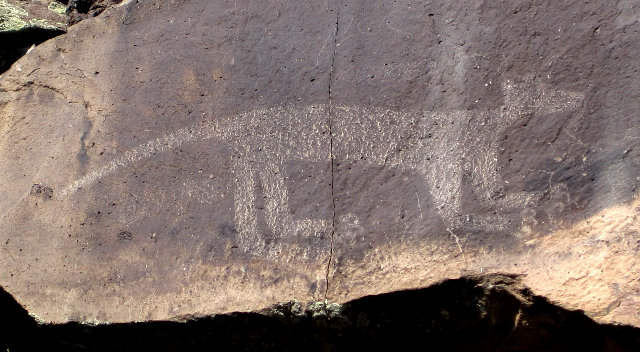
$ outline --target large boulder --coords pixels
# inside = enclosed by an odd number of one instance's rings
[[[332,1],[315,3],[193,0],[189,1],[126,1],[70,28],[68,33],[38,46],[0,77],[0,253],[0,283],[31,313],[46,322],[87,321],[134,321],[255,310],[288,300],[344,302],[367,295],[425,286],[460,276],[499,273],[521,276],[522,284],[566,308],[583,310],[596,321],[640,326],[640,282],[637,186],[640,182],[637,127],[640,117],[637,3],[516,1],[506,4],[464,1],[409,2]]]

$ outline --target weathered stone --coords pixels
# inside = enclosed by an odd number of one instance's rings
[[[304,4],[275,1],[193,1],[125,2],[71,28],[68,33],[36,48],[0,78],[0,109],[4,117],[0,133],[0,208],[1,284],[32,313],[47,321],[128,321],[254,310],[289,300],[343,302],[367,295],[428,286],[449,278],[496,273],[520,274],[525,285],[563,307],[582,310],[597,321],[640,326],[639,242],[636,191],[640,169],[637,142],[640,43],[635,3],[575,2],[493,4],[489,2],[376,3],[351,1]]]

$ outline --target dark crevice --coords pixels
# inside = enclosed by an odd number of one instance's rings
[[[38,45],[47,40],[55,37],[64,33],[62,30],[50,29],[46,29],[34,27],[29,27],[21,30],[5,32],[0,32],[0,56],[0,74],[5,72],[19,59],[26,54],[29,49],[34,45]]]
[[[330,238],[330,248],[329,257],[326,270],[325,284],[325,291],[324,298],[326,303],[328,296],[330,271],[334,254],[334,245],[336,222],[336,204],[334,192],[334,185],[335,179],[334,168],[333,137],[332,114],[332,84],[337,46],[337,40],[339,25],[340,5],[336,9],[336,18],[334,34],[333,50],[331,60],[331,65],[329,73],[328,86],[328,121],[330,149],[331,175],[331,187],[332,209],[332,222]]]
[[[69,25],[73,25],[87,18],[97,16],[109,7],[115,4],[122,2],[124,0],[69,0],[61,2],[67,5],[67,9],[68,21]]]
[[[19,346],[24,344],[23,339],[27,337],[29,333],[36,331],[40,328],[36,322],[21,305],[16,302],[14,298],[0,286],[0,351],[14,350],[14,346]]]
[[[0,70],[0,74],[4,73],[34,45],[39,45],[45,41],[66,33],[63,29],[50,29],[38,27],[27,27],[20,30],[14,31],[0,32]],[[124,0],[65,0],[60,2],[67,5],[67,10],[68,24],[73,25],[87,18],[97,16],[110,6],[121,2]]]
[[[401,291],[358,299],[341,305],[311,304],[305,306],[295,302],[281,304],[259,312],[227,314],[178,322],[164,321],[101,325],[86,325],[75,323],[56,325],[39,325],[4,291],[0,292],[0,349],[12,351],[49,350],[80,351],[170,351],[203,350],[304,351],[409,350],[452,351],[640,351],[640,329],[626,326],[600,325],[579,312],[562,309],[518,286],[517,278],[495,275],[486,277],[471,277],[448,281],[423,289]]]

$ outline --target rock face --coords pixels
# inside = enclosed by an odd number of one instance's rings
[[[637,4],[632,1],[556,3],[516,1],[507,5],[490,2],[393,2],[330,1],[311,5],[276,1],[193,1],[123,2],[36,48],[0,77],[0,175],[2,191],[0,195],[0,284],[31,312],[47,322],[86,321],[134,321],[257,309],[293,299],[343,302],[363,296],[428,285],[469,274],[505,273],[522,276],[523,285],[568,309],[581,309],[597,322],[640,325],[639,241],[636,192],[639,170],[637,127],[640,118]]]

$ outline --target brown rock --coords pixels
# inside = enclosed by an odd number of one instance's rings
[[[4,118],[0,134],[0,208],[1,284],[32,313],[47,321],[128,321],[254,310],[291,299],[345,302],[366,295],[426,286],[463,275],[497,273],[520,274],[525,285],[563,307],[583,310],[596,321],[640,325],[637,204],[638,166],[637,140],[639,43],[633,4],[515,2],[507,6],[489,2],[377,3],[352,1],[305,4],[278,1],[215,3],[201,1],[125,2],[69,29],[67,34],[39,46],[0,78],[0,112]]]

